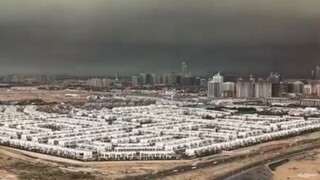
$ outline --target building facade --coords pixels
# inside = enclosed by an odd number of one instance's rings
[[[267,98],[272,97],[272,84],[266,81],[261,78],[256,82],[255,82],[254,86],[255,90],[255,98]]]
[[[223,97],[235,97],[235,83],[233,82],[224,82],[223,85]]]
[[[213,76],[212,80],[208,82],[208,97],[210,98],[219,97],[223,97],[223,76],[220,75],[220,73],[217,73],[217,74]]]
[[[239,78],[236,84],[236,97],[239,98],[251,98],[255,97],[254,93],[255,95],[254,82],[255,82],[253,78],[251,77],[249,81],[246,81],[241,78]]]

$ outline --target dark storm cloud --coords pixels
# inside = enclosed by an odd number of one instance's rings
[[[116,70],[129,73],[140,72],[168,72],[180,69],[180,61],[186,61],[195,73],[204,74],[219,70],[227,72],[248,73],[279,71],[289,75],[300,75],[305,73],[316,64],[320,64],[319,47],[319,37],[320,3],[316,0],[301,1],[297,0],[271,0],[267,1],[253,0],[227,0],[223,1],[199,0],[94,0],[87,1],[75,0],[57,0],[53,1],[33,0],[26,1],[14,0],[1,0],[0,5],[0,70],[2,74],[18,72],[37,73],[101,74],[111,74]]]

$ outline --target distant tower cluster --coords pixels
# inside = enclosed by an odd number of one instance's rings
[[[143,73],[135,75],[132,76],[132,86],[136,87],[139,86],[150,85],[154,85],[156,82],[156,78],[155,74]]]
[[[111,79],[103,78],[104,79],[100,78],[94,78],[86,80],[86,86],[93,87],[107,87],[111,85],[112,81]]]
[[[218,73],[208,82],[208,86],[207,97],[210,98],[228,97],[247,98],[267,98],[272,97],[272,84],[269,79],[265,80],[261,78],[260,78],[256,81],[254,77],[251,74],[250,77],[245,80],[243,78],[239,78],[237,82],[236,83],[232,82],[224,82],[224,80],[223,76]],[[271,78],[275,83],[279,81],[279,75],[275,73],[273,73],[271,77],[273,78]]]
[[[210,98],[219,97],[223,97],[223,84],[224,86],[223,82],[224,80],[223,76],[220,75],[220,72],[218,73],[217,74],[213,76],[212,80],[208,82],[208,97]]]
[[[187,66],[185,62],[182,62],[182,75],[181,73],[182,77],[186,77],[188,73],[187,70]]]

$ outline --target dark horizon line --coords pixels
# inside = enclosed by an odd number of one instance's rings
[[[268,73],[238,73],[219,71],[213,71],[212,73],[200,74],[190,73],[192,77],[209,77],[209,78],[219,72],[220,72],[222,76],[231,77],[231,76],[238,77],[248,77],[252,75],[257,78],[264,77],[268,77],[269,74],[273,72],[275,73],[279,73],[281,78],[284,79],[312,79],[311,74],[310,72],[310,75],[305,75],[301,76],[297,75],[283,75],[280,73],[276,71],[271,71]],[[85,74],[61,73],[12,73],[4,74],[0,75],[1,78],[4,78],[8,76],[20,75],[23,76],[52,76],[70,78],[94,78],[111,77],[115,77],[115,74],[118,71],[113,72],[115,73],[98,74]],[[169,74],[173,73],[177,75],[181,75],[181,72],[173,72],[175,71],[158,73],[148,72],[139,72],[127,74],[128,73],[124,73],[122,74],[119,70],[119,77],[128,78],[134,75],[143,74],[153,74],[158,75]]]

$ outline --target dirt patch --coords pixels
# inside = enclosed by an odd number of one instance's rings
[[[310,156],[293,160],[289,162],[278,167],[274,173],[274,180],[281,180],[285,179],[296,180],[309,180],[320,179],[320,155],[315,155],[317,156]]]
[[[0,169],[7,170],[21,179],[93,179],[115,179],[144,174],[151,174],[156,173],[165,169],[169,169],[189,163],[189,161],[129,161],[125,162],[121,161],[103,162],[85,162],[52,156],[5,147],[0,147],[0,160],[5,158],[5,161],[0,164]]]
[[[17,180],[17,179],[16,175],[13,174],[5,170],[0,170],[0,180]]]
[[[24,156],[20,153],[15,154],[11,152],[15,156],[10,156],[10,154],[5,154],[2,152],[0,152],[0,180],[14,180],[18,179],[27,180],[57,180],[66,179],[70,180],[74,179],[85,180],[101,179],[100,174],[94,171],[89,171],[85,168],[79,169],[76,167],[71,167],[65,166],[65,167],[58,165],[54,165],[51,163],[47,163],[43,161],[38,161],[33,159],[29,157],[20,158],[14,157],[17,156]]]

